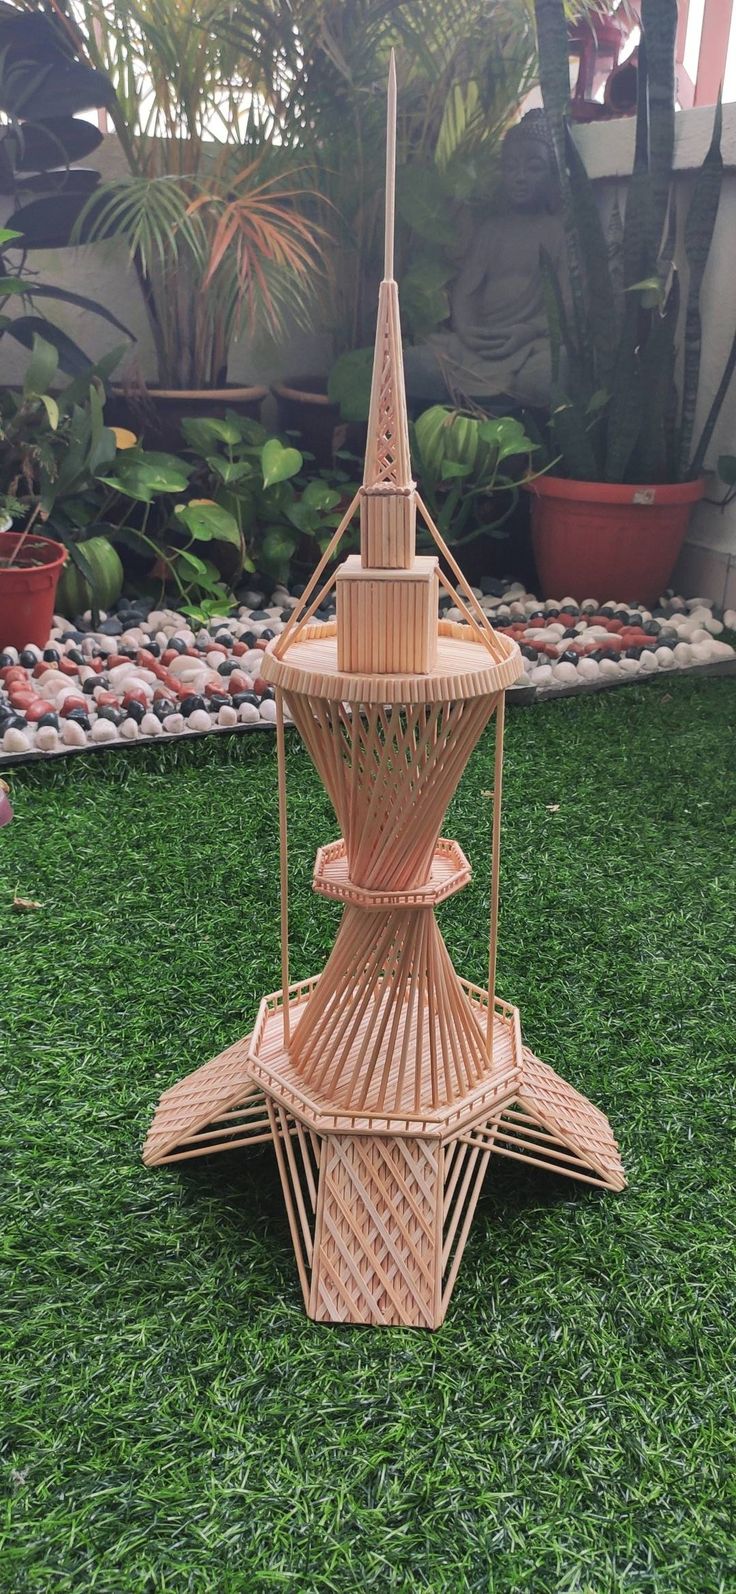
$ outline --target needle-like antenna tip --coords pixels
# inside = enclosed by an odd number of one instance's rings
[[[394,234],[397,96],[395,52],[392,47],[390,55],[387,96],[386,178],[385,191],[385,247],[384,280],[393,279],[394,263]]]

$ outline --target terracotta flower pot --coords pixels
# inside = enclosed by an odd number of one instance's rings
[[[62,544],[33,533],[24,540],[18,563],[8,568],[4,562],[16,551],[22,533],[7,531],[0,533],[0,647],[10,646],[21,649],[30,642],[41,648],[46,644],[51,627],[58,581],[68,553]]]
[[[653,603],[666,588],[688,529],[692,507],[704,495],[703,479],[678,483],[654,484],[617,484],[578,481],[545,475],[530,484],[533,547],[543,593],[550,597],[572,596],[579,601],[587,597]]]
[[[144,448],[178,453],[184,444],[180,428],[184,418],[223,418],[228,409],[251,419],[260,420],[262,404],[268,393],[264,386],[251,386],[229,386],[219,389],[185,390],[170,390],[147,386],[139,391],[113,388],[105,406],[105,424],[126,427],[142,438]]]

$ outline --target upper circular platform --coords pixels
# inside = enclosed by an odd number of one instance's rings
[[[293,644],[287,646],[281,659],[273,654],[279,638],[272,640],[263,656],[262,678],[292,694],[341,702],[412,704],[473,699],[503,691],[523,675],[523,662],[517,642],[496,632],[493,637],[500,656],[496,661],[482,640],[476,640],[468,626],[450,621],[438,621],[437,663],[430,673],[394,675],[345,673],[337,669],[337,624],[307,625]]]

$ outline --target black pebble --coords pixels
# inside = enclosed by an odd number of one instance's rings
[[[168,648],[180,654],[185,654],[187,651],[187,645],[181,638],[171,637],[168,641]]]
[[[227,677],[239,668],[239,661],[231,659],[225,660],[218,666],[217,672],[223,677]]]
[[[624,656],[628,658],[639,659],[641,656],[643,650],[641,646],[633,645],[625,650]]]
[[[65,643],[71,641],[79,642],[84,639],[85,633],[78,629],[71,629],[62,634],[61,640]]]
[[[247,631],[242,635],[241,640],[247,648],[254,648],[257,639],[255,633]]]
[[[134,720],[136,724],[140,725],[147,710],[138,702],[134,700],[126,705],[125,710],[125,716]]]
[[[138,649],[132,646],[120,647],[118,651],[121,656],[129,659],[134,662],[138,656]]]
[[[575,616],[575,617],[579,616],[580,612],[579,606],[570,604],[563,606],[560,611],[561,616],[568,615]]]
[[[667,648],[671,650],[675,648],[678,644],[679,639],[676,635],[675,637],[661,637],[657,640],[659,646]]]
[[[118,727],[123,723],[127,716],[126,710],[109,705],[105,705],[98,709],[97,717],[108,721]]]
[[[0,668],[5,668],[13,666],[16,662],[10,653],[3,651],[0,655]],[[57,653],[56,655],[57,659],[59,656]]]
[[[290,594],[299,599],[305,591],[306,583],[294,583],[289,586]],[[480,586],[483,586],[482,581]]]
[[[27,729],[27,720],[22,714],[13,712],[5,724],[5,729],[14,728],[23,730]]]
[[[203,696],[192,694],[183,698],[180,703],[180,711],[185,717],[189,717],[195,710],[206,710],[207,705]]]
[[[659,637],[660,625],[654,620],[650,620],[643,623],[641,628],[646,635],[654,637]]]
[[[92,695],[94,691],[100,684],[101,678],[95,674],[86,679],[82,684],[82,692],[86,695]]]
[[[50,726],[58,731],[59,727],[59,718],[57,714],[51,711],[43,714],[37,722],[38,727],[45,726]]]
[[[543,619],[545,618],[543,609],[536,609],[530,613],[526,620],[530,621],[536,619]]]
[[[220,707],[229,704],[231,700],[229,693],[215,690],[207,692],[207,703],[204,705],[209,707],[212,711],[216,710]]]
[[[275,697],[275,691],[271,686],[267,686],[260,695],[260,701],[273,700]],[[257,697],[255,701],[259,701]]]
[[[99,625],[98,629],[100,634],[112,637],[115,637],[123,634],[124,628],[122,621],[116,616],[109,616],[106,620]]]
[[[480,584],[481,592],[486,596],[502,596],[504,591],[503,583],[497,578],[490,576],[483,576],[480,580]]]
[[[144,643],[143,646],[154,658],[158,659],[161,653],[161,649],[159,644],[155,640],[151,638]]]
[[[195,641],[195,648],[203,654],[211,650],[212,645],[211,641],[200,640],[198,637]]]
[[[597,612],[609,618],[613,618],[615,613],[613,605],[608,604],[601,607]]]
[[[82,665],[86,662],[84,655],[79,648],[70,648],[66,655],[67,658],[78,665]]]
[[[232,647],[234,639],[227,631],[218,631],[215,635],[215,640],[219,645],[227,647]]]
[[[22,649],[19,655],[19,662],[25,669],[33,669],[38,661],[37,655],[29,649]]]
[[[548,622],[559,617],[560,611],[556,606],[545,611],[545,618]]]
[[[260,640],[265,641],[269,641],[273,639],[276,634],[272,629],[266,628],[261,634]],[[325,618],[329,618],[329,614],[325,614]],[[317,614],[321,613],[318,609]]]
[[[60,658],[60,653],[55,647],[48,647],[43,652],[43,659],[45,662],[54,663],[58,662]]]
[[[529,646],[522,646],[521,649],[522,656],[529,660],[533,660],[536,661],[538,656],[537,650]]]
[[[288,622],[291,617],[293,611],[290,609],[283,609],[280,617],[283,622]]]
[[[76,722],[86,731],[90,729],[90,721],[89,716],[86,711],[79,708],[73,708],[65,717]]]
[[[176,712],[175,704],[169,700],[159,699],[154,702],[153,707],[153,713],[161,722],[171,714]]]
[[[561,655],[558,662],[566,662],[571,663],[577,666],[579,662],[579,657],[577,653],[567,648]]]
[[[577,636],[576,629],[571,627],[566,629],[563,633],[563,638],[569,638]]]
[[[267,620],[269,617],[264,609],[254,609],[249,612],[249,617],[251,620],[260,621]]]
[[[260,700],[254,692],[249,691],[245,691],[233,695],[231,702],[233,707],[238,708],[243,704],[247,703],[252,705],[258,707]]]

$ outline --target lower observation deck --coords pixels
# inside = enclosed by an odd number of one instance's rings
[[[522,1046],[518,1009],[497,998],[494,1011],[493,1056],[486,1075],[451,1100],[434,1107],[431,1102],[430,1022],[440,1025],[439,1017],[422,1014],[422,1052],[426,1054],[427,1066],[418,1107],[415,1102],[415,1075],[413,1069],[404,1090],[397,1092],[397,1072],[400,1065],[403,1033],[396,1039],[381,1090],[394,1101],[389,1110],[379,1105],[377,1078],[364,1101],[342,1106],[329,1092],[306,1081],[284,1046],[284,1021],[282,995],[280,991],[263,999],[250,1041],[246,1068],[252,1079],[297,1119],[318,1132],[400,1136],[420,1136],[444,1142],[487,1120],[517,1093],[521,1076]],[[289,1012],[292,1038],[298,1034],[298,1023],[319,983],[317,978],[289,987]],[[485,1028],[488,1004],[487,992],[461,979],[458,983],[477,1020]],[[355,1039],[356,1054],[360,1049],[361,1033]],[[416,1037],[413,1026],[410,1040],[413,1049]]]
[[[402,705],[458,701],[488,696],[505,690],[523,675],[523,663],[518,645],[510,638],[496,633],[493,640],[500,658],[495,659],[483,640],[475,637],[469,626],[449,621],[438,621],[437,663],[429,673],[352,675],[337,669],[337,623],[304,626],[295,642],[287,645],[281,658],[275,653],[279,638],[273,639],[263,657],[262,677],[287,693],[339,702],[392,704]]]

